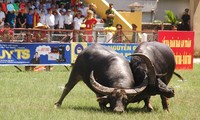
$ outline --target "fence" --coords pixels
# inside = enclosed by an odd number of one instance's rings
[[[10,37],[5,38],[5,33],[7,37],[8,36],[8,32],[3,32],[1,31],[0,37],[0,41],[7,42],[11,41],[18,42],[55,42],[65,42],[67,43],[72,41],[75,42],[92,42],[111,43],[136,43],[142,41],[153,41],[157,40],[157,31],[135,31],[119,30],[115,31],[97,30],[73,30],[53,29],[55,30],[49,29],[31,29],[19,28],[15,28],[11,30],[14,32],[13,37],[9,38]]]

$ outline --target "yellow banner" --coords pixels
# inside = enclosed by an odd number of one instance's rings
[[[71,63],[75,63],[75,61],[78,55],[82,50],[86,48],[88,44],[85,42],[72,42],[71,45]]]

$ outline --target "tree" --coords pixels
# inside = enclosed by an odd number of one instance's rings
[[[177,27],[178,25],[181,21],[182,20],[178,19],[178,17],[172,12],[174,11],[169,10],[165,10],[165,15],[166,13],[165,18],[165,19],[167,23],[171,23],[172,27]]]

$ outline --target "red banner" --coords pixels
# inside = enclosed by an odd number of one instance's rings
[[[193,64],[194,46],[194,32],[192,31],[167,31],[163,30],[165,31],[159,31],[158,34],[158,41],[163,43],[169,46],[173,51],[175,56],[176,64],[176,69],[193,69]]]

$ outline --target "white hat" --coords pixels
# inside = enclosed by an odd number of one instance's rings
[[[48,28],[48,26],[44,25],[43,24],[39,22],[38,24],[37,22],[37,26],[34,27],[36,28]]]

